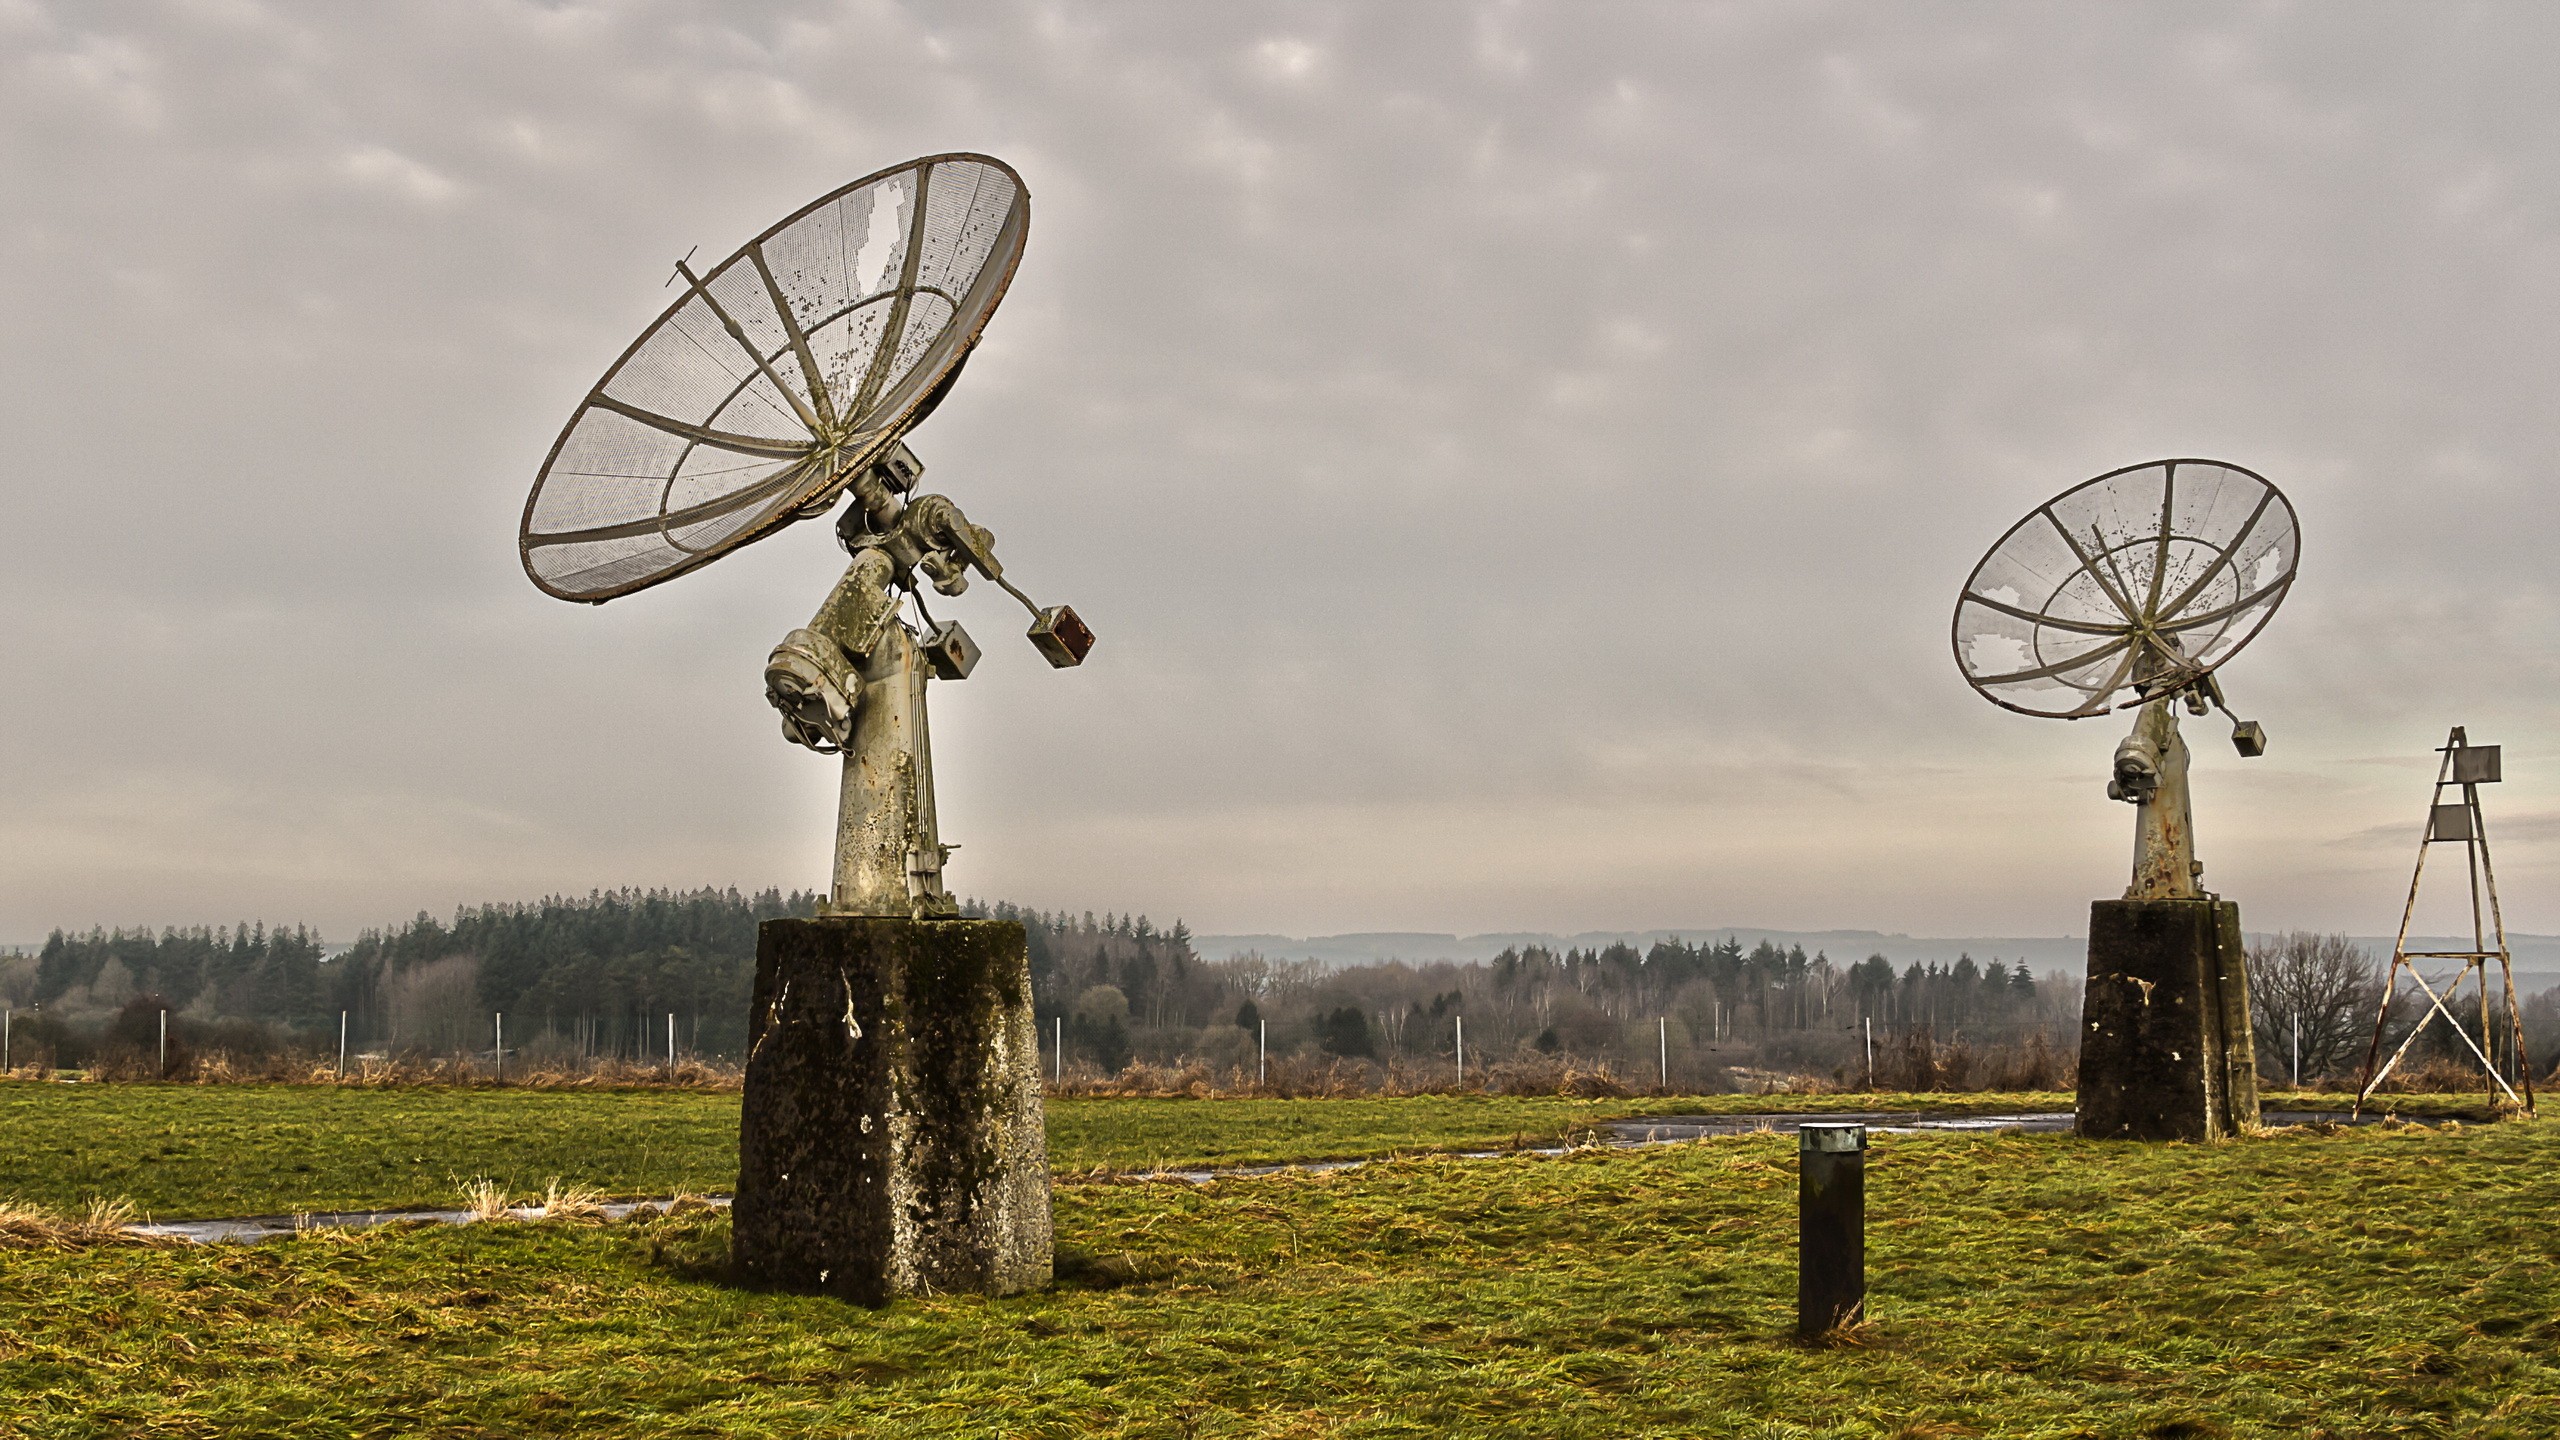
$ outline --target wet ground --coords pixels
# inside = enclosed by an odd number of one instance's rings
[[[2059,1111],[1987,1115],[1973,1114],[1936,1114],[1908,1111],[1696,1116],[1665,1116],[1606,1122],[1613,1144],[1631,1146],[1760,1133],[1794,1134],[1806,1123],[1853,1123],[1865,1125],[1871,1133],[1902,1134],[1946,1131],[2050,1133],[2067,1133],[2074,1124],[2073,1112]]]
[[[1603,1122],[1604,1144],[1630,1148],[1750,1134],[1794,1134],[1805,1122],[1865,1124],[1875,1134],[1950,1132],[2068,1133],[2074,1122],[2073,1112],[2055,1111],[1988,1115],[1894,1111],[1651,1117]],[[242,1243],[285,1237],[307,1229],[368,1228],[391,1224],[459,1225],[490,1217],[460,1209],[331,1212],[153,1223],[133,1226],[135,1233],[209,1243]],[[1359,1168],[1370,1161],[1332,1160],[1269,1165],[1139,1172],[1134,1178],[1196,1182],[1287,1173],[1324,1173]],[[2269,1124],[2374,1123],[2379,1116],[2352,1117],[2341,1111],[2265,1112]],[[646,1200],[603,1205],[603,1214],[617,1220],[644,1210],[664,1210],[671,1201]],[[1462,1158],[1492,1158],[1507,1154],[1563,1154],[1567,1146],[1458,1152]],[[529,1220],[544,1218],[541,1206],[509,1208],[502,1218]],[[731,1201],[719,1196],[708,1203],[725,1208]]]
[[[240,1243],[282,1238],[310,1229],[363,1229],[395,1224],[428,1225],[462,1225],[490,1217],[527,1221],[545,1218],[542,1206],[510,1207],[498,1216],[485,1216],[469,1210],[391,1210],[333,1212],[145,1223],[129,1227],[134,1234],[178,1238],[204,1243]],[[606,1218],[619,1220],[642,1211],[664,1211],[673,1201],[645,1200],[609,1203],[597,1207]],[[726,1208],[731,1200],[719,1196],[706,1202],[717,1208]]]

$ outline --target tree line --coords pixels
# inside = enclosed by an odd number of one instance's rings
[[[304,926],[269,928],[244,922],[235,926],[132,930],[95,928],[83,936],[55,930],[37,954],[0,970],[0,998],[17,1010],[51,1007],[79,1012],[114,1011],[139,994],[157,995],[173,1009],[204,1015],[309,1020],[329,1007],[321,937]]]
[[[335,1046],[342,1017],[355,1052],[448,1054],[493,1048],[497,1014],[510,1016],[509,1048],[580,1055],[664,1058],[667,1016],[675,1016],[678,1053],[731,1056],[743,1050],[758,927],[763,920],[815,913],[817,897],[806,892],[630,889],[522,903],[462,907],[447,921],[422,913],[403,925],[365,932],[334,957],[307,926],[54,932],[33,958],[0,967],[0,996],[44,1035],[49,1021],[65,1043],[138,999],[166,1008],[192,1042],[241,1049]]]
[[[1245,1067],[1272,1055],[1422,1064],[1453,1057],[1462,1019],[1479,1058],[1529,1051],[1635,1062],[1676,1049],[1684,1065],[1842,1061],[1850,1034],[1870,1022],[1988,1032],[2046,1021],[2045,994],[2024,969],[1970,960],[1896,968],[1881,955],[1844,968],[1799,947],[1723,943],[1511,949],[1486,962],[1385,963],[1336,969],[1251,955],[1210,960],[1198,955],[1187,925],[1130,913],[1055,912],[971,902],[967,913],[1018,921],[1024,927],[1046,1058],[1114,1073],[1135,1059]],[[364,933],[334,956],[307,926],[55,932],[36,956],[0,967],[0,1001],[56,1024],[98,1023],[128,1004],[166,1008],[194,1044],[334,1046],[342,1016],[353,1052],[454,1054],[490,1049],[497,1015],[507,1015],[508,1048],[540,1055],[663,1058],[672,1015],[678,1053],[733,1058],[743,1053],[759,923],[815,912],[817,896],[803,892],[628,890],[470,907]]]
[[[1043,913],[997,904],[986,913],[1022,921],[1030,933],[1035,995],[1048,1057],[1112,1074],[1134,1060],[1249,1071],[1269,1057],[1321,1057],[1413,1066],[1455,1063],[1462,1024],[1470,1054],[1480,1061],[1533,1052],[1612,1062],[1639,1073],[1667,1064],[1674,1080],[1707,1081],[1736,1069],[1815,1066],[1847,1072],[1863,1055],[1867,1035],[1929,1026],[1942,1038],[2006,1044],[2035,1032],[2068,1049],[2077,1017],[2077,982],[2038,981],[2023,964],[1914,962],[1898,968],[1882,954],[1842,967],[1823,954],[1768,943],[1660,941],[1642,950],[1623,942],[1587,948],[1510,947],[1487,962],[1384,962],[1340,968],[1247,955],[1208,961],[1194,951],[1185,925],[1160,930],[1146,916]]]
[[[1612,1061],[1639,1073],[1663,1064],[1699,1083],[1734,1070],[1856,1072],[1868,1042],[1926,1033],[1939,1043],[2014,1044],[2038,1035],[2065,1054],[2076,1049],[2079,980],[1997,960],[1901,963],[1878,953],[1846,965],[1800,947],[1726,940],[1569,948],[1511,947],[1486,962],[1385,962],[1338,968],[1251,955],[1205,959],[1181,919],[1162,927],[1143,914],[1045,911],[971,901],[964,910],[1025,926],[1044,1061],[1113,1073],[1138,1060],[1250,1070],[1268,1054],[1420,1066],[1454,1063],[1460,1025],[1476,1058],[1536,1053]],[[334,1046],[342,1014],[355,1052],[452,1054],[490,1049],[495,1014],[506,1014],[509,1049],[552,1055],[664,1059],[672,1015],[678,1054],[736,1058],[744,1052],[758,924],[815,913],[818,897],[807,892],[631,889],[468,908],[364,933],[334,956],[310,928],[261,925],[53,933],[35,955],[0,960],[0,996],[31,1040],[71,1038],[128,1006],[165,1008],[194,1044]],[[2360,1065],[2380,999],[2377,958],[2336,935],[2262,936],[2249,964],[2261,1072],[2269,1077],[2333,1078]],[[2545,994],[2524,1006],[2530,1045],[2545,1066],[2560,1058],[2560,996]],[[2461,1044],[2440,1023],[2412,1058],[2451,1059]],[[2392,1045],[2419,1017],[2405,992],[2385,1030]]]

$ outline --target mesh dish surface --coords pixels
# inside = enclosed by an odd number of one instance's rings
[[[582,401],[546,458],[523,512],[519,545],[528,576],[547,594],[596,603],[670,579],[817,511],[937,402],[1003,296],[1027,241],[1028,192],[1008,165],[984,155],[952,154],[921,158],[859,180],[799,210],[711,269],[637,338]]]
[[[2029,714],[2075,719],[2104,712],[2124,697],[2143,698],[2182,686],[2225,663],[2254,637],[2289,591],[2298,563],[2299,537],[2294,508],[2276,487],[2251,471],[2219,461],[2180,458],[2133,466],[2084,482],[2033,511],[2003,536],[1969,576],[1956,607],[1952,634],[1957,663],[1968,681],[1994,703]]]

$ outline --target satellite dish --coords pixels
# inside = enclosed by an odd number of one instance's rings
[[[1095,639],[1070,606],[1041,607],[1005,576],[990,533],[944,495],[914,494],[925,468],[902,438],[941,402],[1010,282],[1027,240],[1028,192],[1013,169],[985,155],[945,153],[880,171],[808,204],[703,274],[678,261],[685,292],[614,363],[579,406],[543,464],[519,525],[520,556],[533,583],[557,598],[597,603],[665,581],[853,496],[834,528],[853,561],[808,625],[789,632],[765,662],[765,688],[789,741],[845,762],[830,913],[925,918],[956,914],[942,874],[951,849],[938,838],[925,684],[966,678],[981,652],[957,621],[934,619],[923,591],[958,597],[975,574],[1002,588],[1033,613],[1028,639],[1056,667],[1080,665]]]
[[[2273,484],[2245,468],[2218,461],[2177,458],[2128,467],[2085,481],[2029,513],[1994,545],[1965,583],[1953,620],[1954,655],[1969,684],[1994,703],[2022,713],[2076,720],[2197,687],[2252,639],[2290,590],[2298,558],[2298,529],[2292,505]]]
[[[2115,470],[2067,490],[2011,527],[1976,566],[1962,589],[1951,626],[1955,658],[1968,683],[1993,703],[2025,714],[2073,719],[2140,706],[2134,730],[2118,747],[2108,794],[2138,806],[2132,900],[2200,897],[2187,784],[2188,755],[2177,728],[2175,701],[2199,716],[2226,705],[2215,672],[2255,636],[2289,591],[2296,572],[2300,540],[2293,506],[2271,482],[2245,468],[2214,460],[2172,458]],[[2233,744],[2244,758],[2264,753],[2264,727],[2234,718]]]
[[[617,359],[578,407],[547,456],[523,512],[519,546],[528,577],[549,595],[596,604],[670,579],[827,508],[940,402],[1003,295],[1023,252],[1028,226],[1028,191],[1012,168],[986,155],[955,153],[914,160],[858,180],[802,208],[705,273],[677,264],[685,292]]]

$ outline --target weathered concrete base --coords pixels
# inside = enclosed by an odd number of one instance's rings
[[[949,1293],[1009,1294],[1045,1284],[1053,1274],[1050,1195],[1025,932],[1014,922],[862,917],[766,921],[760,931],[741,1134],[741,1170],[733,1214],[735,1267],[750,1282],[828,1293],[874,1307],[902,1295]]]
[[[2077,1130],[2084,1137],[2153,1140],[2224,1139],[2256,1126],[2259,1108],[2245,969],[2245,949],[2236,902],[2201,899],[2097,901],[2093,905],[2079,1066]]]

